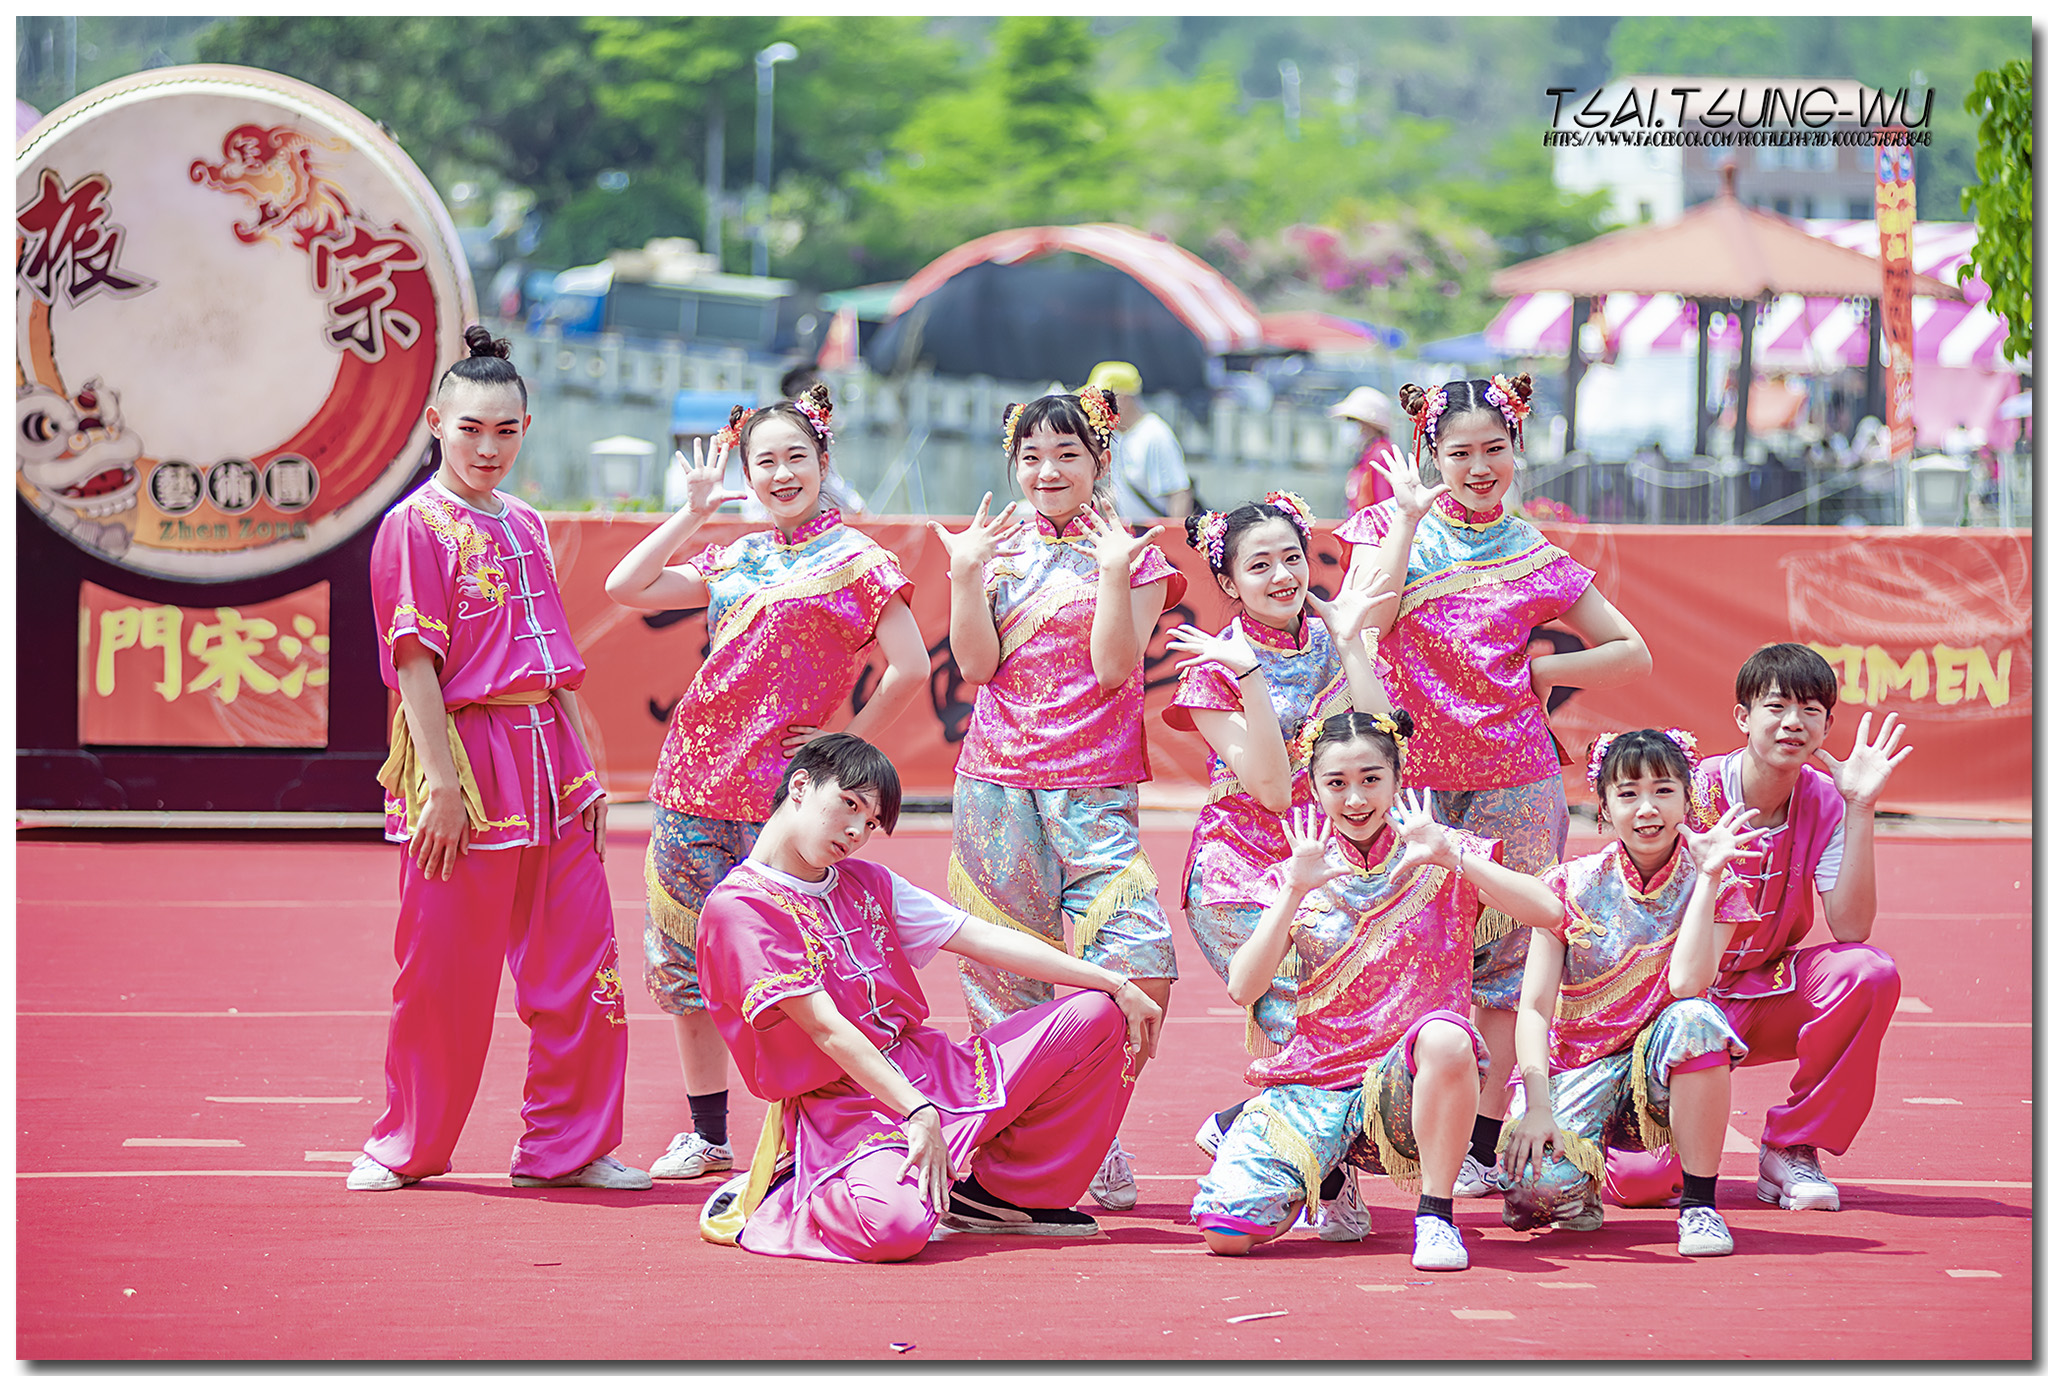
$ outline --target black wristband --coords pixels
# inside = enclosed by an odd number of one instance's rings
[[[1261,669],[1262,665],[1255,663],[1251,668],[1236,676],[1237,680],[1241,682],[1252,674],[1257,672]]]
[[[924,1108],[929,1106],[943,1117],[943,1112],[935,1102],[927,1100],[903,1115],[901,1121],[906,1123]]]

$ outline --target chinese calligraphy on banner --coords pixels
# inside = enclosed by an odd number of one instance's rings
[[[80,586],[80,742],[101,745],[290,746],[326,747],[328,741],[329,585],[323,581],[279,599],[244,607],[201,607],[153,604],[84,581]]]

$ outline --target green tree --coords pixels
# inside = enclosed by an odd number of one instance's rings
[[[1966,103],[1970,112],[1980,116],[1976,165],[1980,185],[1963,189],[1962,203],[1976,217],[1979,234],[1970,259],[1959,269],[1959,277],[1980,279],[1991,289],[1988,304],[2006,323],[2009,332],[2002,348],[2008,360],[2031,356],[2032,137],[2033,101],[2031,61],[2015,60],[1978,75]]]

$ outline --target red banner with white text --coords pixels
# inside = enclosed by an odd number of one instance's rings
[[[1651,677],[1626,689],[1572,692],[1553,711],[1553,730],[1576,759],[1599,732],[1651,725],[1689,728],[1710,754],[1742,745],[1732,721],[1734,675],[1744,658],[1762,644],[1793,639],[1812,644],[1835,665],[1843,689],[1827,748],[1846,754],[1865,711],[1900,713],[1915,751],[1899,768],[1883,800],[1883,809],[1958,817],[2030,818],[2032,781],[2031,532],[1828,528],[1624,527],[1563,525],[1546,532],[1597,574],[1597,586],[1642,631],[1656,662]],[[643,613],[613,605],[602,590],[606,574],[660,517],[557,514],[547,518],[575,639],[590,668],[583,695],[597,763],[616,800],[644,798],[670,710],[704,656],[703,611]],[[882,741],[913,796],[947,796],[975,690],[958,676],[947,642],[948,582],[944,549],[918,518],[879,518],[855,523],[897,554],[915,586],[911,604],[933,658],[932,683]],[[1167,630],[1187,620],[1216,630],[1232,612],[1199,558],[1173,530],[1159,546],[1189,577],[1190,594],[1163,616],[1147,654],[1147,736],[1153,776],[1147,802],[1198,807],[1206,779],[1205,748],[1197,735],[1169,730],[1159,716],[1174,691],[1174,658],[1164,650]],[[1342,546],[1323,524],[1311,548],[1317,590],[1327,596],[1341,580]],[[720,518],[685,546],[684,557],[759,526]],[[1577,802],[1588,797],[1579,767],[1565,768],[1567,792]],[[1545,629],[1538,648],[1571,648],[1565,632]],[[870,669],[853,690],[862,701],[876,677]]]

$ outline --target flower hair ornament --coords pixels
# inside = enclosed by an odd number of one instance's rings
[[[1002,446],[1006,459],[1014,454],[1018,421],[1024,409],[1021,403],[1012,403],[1006,408],[1003,420],[1003,431]]]
[[[1395,744],[1397,762],[1405,763],[1407,740],[1399,733],[1398,724],[1390,714],[1383,712],[1372,714],[1371,720],[1375,728],[1390,738]]]
[[[1099,387],[1085,386],[1074,395],[1095,434],[1101,449],[1106,453],[1109,448],[1111,437],[1118,427],[1118,416],[1113,404]]]
[[[823,395],[814,399],[808,392],[790,399],[790,404],[808,420],[816,433],[822,450],[828,450],[832,439],[830,420],[833,408],[828,397]],[[822,394],[823,388],[816,389]]]
[[[1213,572],[1222,573],[1224,565],[1225,538],[1228,521],[1227,513],[1212,510],[1204,513],[1197,519],[1196,530],[1197,544]]]
[[[1428,388],[1425,393],[1425,399],[1422,409],[1416,416],[1414,434],[1414,449],[1418,455],[1426,450],[1431,453],[1435,452],[1437,427],[1448,400],[1446,386],[1439,384]]]
[[[1586,775],[1589,787],[1598,793],[1602,767],[1610,746],[1625,733],[1607,732],[1600,735],[1588,748]],[[1693,733],[1677,728],[1664,729],[1650,728],[1665,736],[1677,746],[1689,770],[1696,770],[1701,759]]]
[[[727,448],[735,448],[739,446],[741,433],[748,420],[755,414],[755,408],[734,406],[728,423],[713,435],[714,452]]]
[[[1532,410],[1531,404],[1519,396],[1509,380],[1501,374],[1494,374],[1483,393],[1486,401],[1501,413],[1514,443],[1519,447],[1522,443],[1523,425]]]
[[[1287,513],[1288,519],[1299,529],[1305,545],[1312,537],[1312,526],[1314,518],[1307,502],[1296,493],[1284,491],[1267,491],[1266,503]],[[1220,554],[1220,540],[1219,536],[1219,558]]]
[[[1318,717],[1305,724],[1299,734],[1297,747],[1301,758],[1306,760],[1312,752],[1323,731],[1327,718]]]

